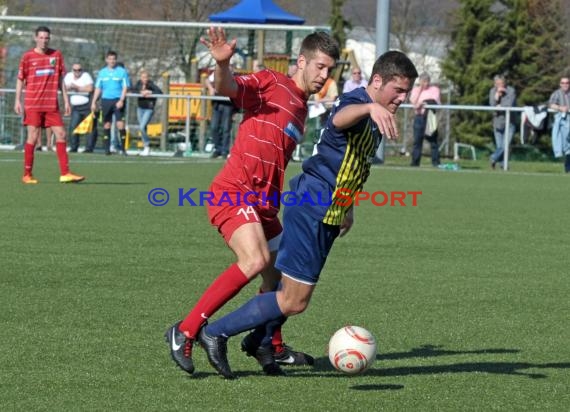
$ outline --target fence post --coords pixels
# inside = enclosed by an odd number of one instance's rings
[[[401,136],[402,134],[402,146],[400,149],[400,155],[405,155],[407,151],[408,133],[408,121],[409,123],[408,114],[408,110],[404,108],[403,111],[404,115],[402,131]]]
[[[448,158],[450,153],[451,125],[451,118],[450,111],[449,109],[445,109],[446,123],[445,133],[446,151],[446,155]],[[451,104],[451,82],[448,82],[447,89],[447,99],[446,104],[449,105]]]
[[[510,110],[506,109],[506,123],[504,133],[504,143],[503,164],[503,170],[508,170],[509,147],[510,139],[509,140],[510,127]]]
[[[208,104],[210,104],[210,101],[206,99],[202,99],[200,106],[199,134],[199,146],[198,150],[201,152],[205,150],[205,137],[207,129],[207,114]],[[203,73],[201,76],[200,82],[202,86],[201,89],[201,94],[204,96],[208,95],[208,91],[206,86],[206,82],[207,74]]]
[[[169,112],[170,98],[165,98],[164,102],[161,121],[162,126],[162,130],[160,142],[160,147],[162,151],[166,151],[166,144],[168,133],[169,123],[168,118],[169,120]],[[170,86],[169,88],[170,81],[170,77],[168,72],[163,72],[163,93],[169,96],[170,92]]]
[[[185,102],[186,106],[186,110],[185,131],[185,152],[190,154],[193,149],[191,146],[190,133],[191,111],[191,98],[190,96],[186,96]]]

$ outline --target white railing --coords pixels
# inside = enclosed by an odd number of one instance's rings
[[[511,113],[516,112],[520,112],[521,113],[525,111],[525,107],[503,107],[483,106],[455,105],[443,104],[441,105],[425,105],[425,109],[433,109],[437,111],[444,111],[446,119],[445,124],[444,138],[440,146],[440,152],[444,145],[447,149],[449,155],[449,145],[451,141],[451,110],[482,111],[487,111],[491,112],[504,111],[506,119],[506,125],[504,135],[504,152],[503,169],[508,170],[509,154],[509,139],[511,120]],[[520,133],[519,135],[521,144],[524,144],[524,121],[522,115],[519,129]],[[413,109],[413,105],[409,104],[404,104],[399,107],[407,109]],[[554,111],[550,110],[548,111],[554,114]]]
[[[440,145],[440,151],[445,147],[448,157],[451,140],[451,111],[461,110],[472,111],[504,111],[506,118],[506,127],[504,135],[504,152],[503,169],[508,170],[509,154],[509,143],[508,138],[510,131],[511,123],[510,119],[513,112],[525,112],[525,107],[501,107],[458,105],[441,104],[443,105],[425,105],[426,108],[444,112],[445,121],[439,123],[444,125],[443,139]],[[12,131],[11,141],[18,140],[22,143],[25,138],[25,134],[20,117],[13,112],[13,101],[14,89],[0,89],[0,139],[6,139],[8,130]],[[186,118],[184,122],[184,136],[186,147],[190,147],[192,135],[191,128],[193,120],[190,108],[192,101],[196,99],[205,101],[212,100],[230,100],[224,97],[169,94],[152,96],[163,101],[162,108],[157,109],[162,113],[164,126],[161,138],[161,149],[165,151],[168,139],[168,121],[164,113],[165,99],[180,99],[185,101],[186,109]],[[137,129],[136,117],[132,119],[134,112],[131,107],[136,108],[136,98],[140,97],[140,94],[128,93],[127,97],[126,122],[128,128]],[[197,150],[203,150],[206,142],[207,128],[207,119],[197,120],[199,124],[197,136],[199,146]],[[404,136],[403,143],[398,144],[406,146],[406,136],[411,135],[407,130],[408,124],[408,112],[414,107],[409,104],[403,104],[400,108],[405,109],[402,134]],[[524,119],[521,115],[520,130],[520,143],[524,144]],[[8,126],[12,121],[17,121],[19,125]],[[308,122],[315,122],[315,119],[308,119]],[[156,116],[153,123],[157,123]],[[555,112],[549,109],[550,114]],[[11,99],[6,98],[11,95]]]

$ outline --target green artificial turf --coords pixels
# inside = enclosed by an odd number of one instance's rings
[[[175,367],[162,334],[172,323],[186,315],[207,285],[233,261],[233,255],[210,224],[204,207],[178,206],[178,190],[205,190],[223,162],[189,158],[141,158],[79,154],[70,156],[72,171],[88,176],[82,184],[59,185],[56,155],[49,153],[37,154],[34,173],[41,183],[33,186],[21,185],[22,153],[0,152],[0,409],[4,411],[144,410],[247,411],[289,410],[294,411],[490,411],[494,410],[565,411],[570,408],[570,282],[569,277],[570,177],[563,174],[561,164],[512,162],[510,172],[491,171],[486,161],[460,161],[461,171],[407,167],[408,159],[389,159],[386,166],[374,167],[365,189],[371,191],[421,191],[416,205],[377,207],[366,201],[356,208],[353,231],[336,242],[307,312],[290,319],[283,329],[286,342],[317,357],[316,367],[289,368],[287,378],[265,377],[254,360],[239,352],[240,336],[229,340],[229,360],[240,379],[226,382],[213,372],[200,348],[195,351],[196,374],[191,378]],[[333,370],[325,353],[329,337],[345,324],[361,325],[374,333],[378,342],[377,362],[364,375],[349,377]],[[259,282],[254,281],[220,311],[221,315],[243,303],[255,293]],[[170,193],[170,202],[161,208],[150,205],[148,193],[159,186]],[[288,178],[300,171],[300,164],[290,165]]]

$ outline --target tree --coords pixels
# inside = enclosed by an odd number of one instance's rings
[[[505,74],[509,82],[517,91],[519,105],[535,105],[545,102],[558,83],[558,79],[566,70],[564,51],[565,24],[563,14],[557,12],[562,8],[561,0],[549,2],[541,2],[537,0],[460,0],[461,6],[456,17],[456,24],[451,35],[451,45],[447,58],[443,61],[442,68],[446,77],[453,82],[455,89],[454,103],[470,105],[488,105],[488,93],[493,84],[492,78],[496,74]],[[491,140],[492,132],[489,113],[479,113],[470,111],[455,113],[456,118],[454,134],[461,140],[476,145],[483,146]]]
[[[506,8],[497,9],[492,6],[497,3],[493,0],[460,0],[461,5],[455,18],[456,23],[451,33],[451,45],[448,55],[442,62],[442,70],[445,77],[451,81],[455,89],[453,100],[454,104],[467,105],[488,105],[488,95],[494,74],[508,72],[510,59],[513,52],[512,45],[514,41],[513,30],[509,27]],[[454,134],[462,141],[481,146],[488,142],[492,134],[489,112],[459,111],[454,114]]]
[[[331,31],[333,36],[340,46],[341,50],[346,47],[347,34],[346,30],[351,30],[352,26],[350,22],[346,20],[342,11],[345,0],[332,0],[332,8],[329,23],[331,27]]]
[[[546,2],[535,0],[520,0],[515,2],[514,14],[517,40],[513,60],[511,77],[513,85],[519,93],[518,101],[520,105],[535,105],[546,102],[558,83],[559,78],[568,71],[568,64],[565,56],[567,48],[562,40],[566,35],[565,25],[566,21],[563,15],[559,12],[562,8],[561,0]]]
[[[433,40],[437,33],[443,29],[446,23],[445,18],[448,10],[453,9],[453,1],[445,0],[401,0],[399,1],[392,1],[390,13],[391,34],[395,40],[395,46],[404,53],[417,52],[425,54],[433,54]]]
[[[172,21],[191,22],[206,22],[210,14],[226,9],[236,4],[234,0],[171,0],[154,1],[150,0],[139,0],[135,3],[129,0],[99,0],[95,2],[64,0],[51,0],[47,3],[36,0],[28,0],[17,2],[10,0],[14,4],[14,14],[41,15],[63,17],[72,17],[100,19]],[[163,32],[151,28],[135,29],[125,26],[124,29],[119,29],[112,33],[101,31],[94,33],[93,38],[102,52],[90,63],[96,67],[103,63],[104,51],[110,48],[117,49],[120,56],[137,59],[152,48],[153,59],[162,63],[154,66],[162,70],[178,69],[183,72],[188,82],[196,81],[194,60],[201,33],[199,29],[172,28],[168,36],[163,36]],[[149,63],[147,58],[140,57],[141,64]],[[86,38],[90,30],[92,26],[88,26],[84,32]],[[28,9],[24,9],[24,4],[28,5]]]
[[[6,62],[6,46],[4,36],[7,28],[4,23],[0,23],[0,87],[5,87],[5,82],[6,80],[4,75]],[[0,0],[0,11],[2,15],[6,14],[8,9],[6,0]]]
[[[234,5],[237,2],[230,0],[212,0],[205,2],[202,0],[164,0],[157,2],[151,0],[147,0],[146,7],[131,8],[132,12],[131,18],[137,19],[139,18],[163,21],[204,22],[208,21],[208,16],[213,13],[218,12]],[[201,31],[173,28],[169,40],[169,48],[164,47],[164,50],[171,50],[173,45],[175,52],[173,66],[178,68],[183,71],[187,82],[193,82],[197,80],[195,61],[196,52],[201,34]],[[163,59],[167,59],[173,56],[162,56]]]

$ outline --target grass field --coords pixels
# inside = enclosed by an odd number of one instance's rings
[[[486,162],[463,162],[461,172],[404,167],[405,160],[395,159],[373,170],[365,189],[372,191],[423,191],[416,206],[376,207],[368,203],[357,207],[354,230],[335,244],[308,311],[285,324],[284,334],[288,344],[317,356],[315,368],[290,368],[287,378],[264,377],[255,361],[239,352],[240,336],[229,341],[229,360],[240,379],[226,382],[212,371],[201,349],[195,350],[196,374],[191,378],[174,366],[162,336],[167,327],[185,315],[202,291],[232,260],[232,255],[208,221],[204,207],[177,206],[178,188],[205,190],[222,162],[194,159],[122,158],[79,154],[71,157],[72,170],[88,177],[78,185],[59,185],[56,155],[44,152],[36,156],[35,173],[41,184],[34,186],[21,185],[22,153],[0,153],[0,335],[0,410],[5,411],[169,411],[180,410],[203,411],[492,411],[570,411],[570,241],[570,181],[558,163],[512,164],[510,172],[490,171]],[[367,373],[351,378],[332,370],[325,352],[329,336],[346,323],[364,326],[374,333],[380,345],[376,363]],[[156,186],[168,190],[172,199],[163,207],[151,207],[146,196]],[[259,283],[254,281],[220,312],[225,313],[250,298]],[[290,165],[289,177],[301,170],[299,164]]]

